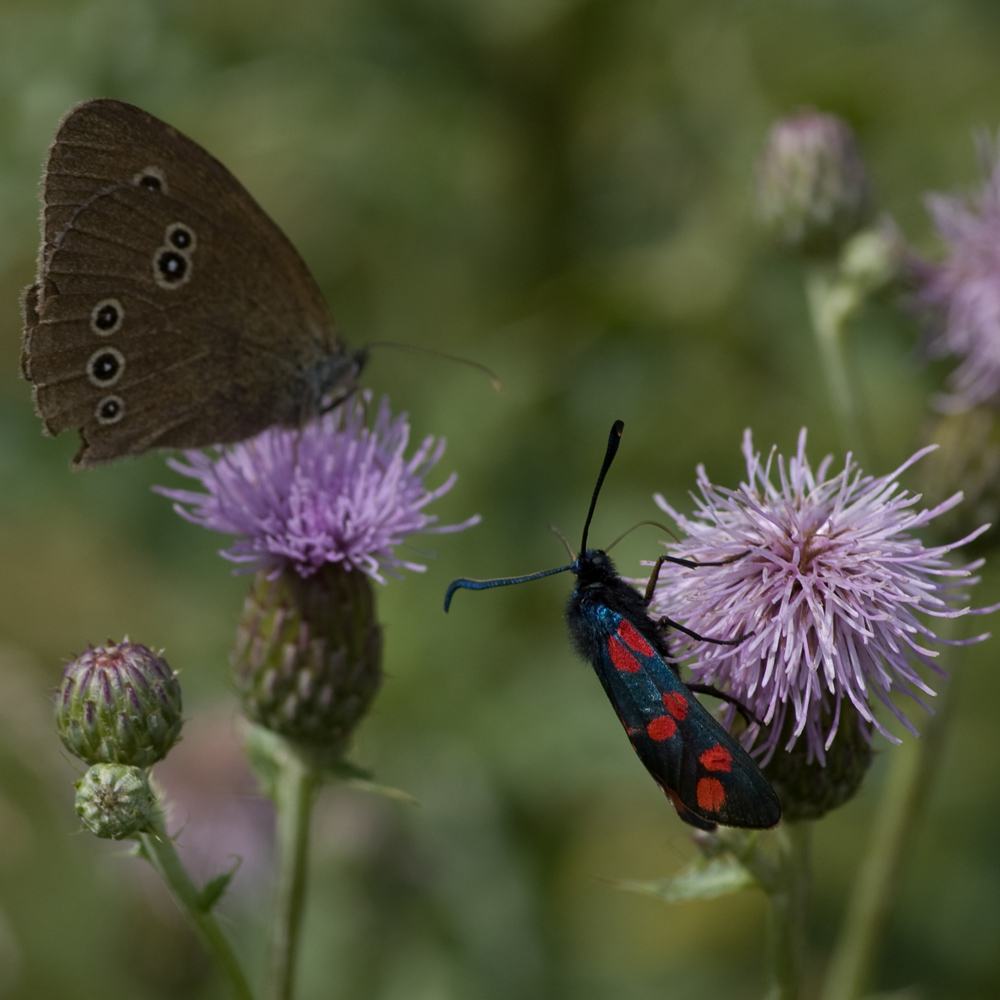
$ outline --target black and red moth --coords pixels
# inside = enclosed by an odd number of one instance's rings
[[[746,751],[694,697],[693,689],[733,699],[704,685],[684,685],[671,659],[666,636],[670,628],[679,629],[697,639],[705,639],[667,618],[650,618],[648,607],[662,562],[672,562],[693,568],[708,565],[664,556],[659,557],[643,596],[619,575],[605,550],[587,549],[587,535],[603,482],[617,451],[624,423],[618,420],[613,426],[584,527],[580,550],[572,564],[519,577],[488,580],[457,579],[449,585],[445,599],[446,612],[457,589],[478,590],[521,583],[568,571],[575,573],[576,585],[567,605],[566,617],[571,638],[579,653],[592,664],[640,760],[674,805],[682,821],[709,832],[718,824],[746,828],[770,828],[782,818],[779,800],[762,772]],[[736,644],[737,640],[704,640],[718,643]]]

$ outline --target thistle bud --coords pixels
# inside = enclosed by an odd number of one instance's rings
[[[75,808],[85,827],[98,837],[110,839],[122,839],[149,830],[155,807],[155,799],[144,770],[140,767],[114,763],[101,763],[91,766],[82,779],[74,784],[77,790]]]
[[[332,562],[305,579],[295,570],[287,567],[270,580],[265,572],[258,572],[242,613],[231,663],[247,715],[260,725],[298,742],[326,750],[339,750],[368,708],[381,682],[382,634],[374,616],[374,597],[368,576]]]
[[[857,791],[872,761],[871,732],[852,705],[845,701],[841,707],[839,724],[832,742],[825,752],[825,760],[811,752],[806,740],[798,740],[790,751],[778,749],[762,769],[778,796],[782,806],[783,818],[788,821],[819,818],[848,801]],[[786,717],[783,741],[787,742],[795,719],[790,712]]]
[[[179,737],[182,725],[181,692],[177,677],[165,660],[143,645],[131,642],[126,638],[122,643],[89,649],[65,667],[55,703],[56,726],[63,743],[69,751],[89,764],[117,763],[147,768],[163,758]]]
[[[851,129],[840,117],[813,111],[805,111],[774,123],[768,137],[757,169],[757,199],[759,213],[764,223],[786,245],[807,254],[828,255],[837,252],[845,241],[865,224],[871,216],[872,200],[867,171]]]

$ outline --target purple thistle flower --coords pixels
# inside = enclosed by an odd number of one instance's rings
[[[996,162],[980,194],[974,200],[959,196],[932,195],[927,198],[927,205],[939,232],[948,247],[947,257],[938,265],[916,260],[915,269],[919,287],[917,299],[938,317],[927,344],[928,353],[936,357],[955,355],[962,361],[949,378],[949,386],[953,394],[938,401],[943,409],[957,412],[982,403],[997,404],[1000,400],[1000,162]]]
[[[978,582],[971,574],[983,560],[955,569],[944,557],[987,529],[985,525],[956,543],[928,548],[910,533],[961,502],[960,492],[932,509],[914,510],[920,498],[900,489],[896,477],[935,446],[922,449],[892,473],[879,478],[863,475],[849,454],[842,471],[827,479],[833,457],[827,455],[814,474],[805,454],[806,432],[801,430],[796,456],[787,461],[773,450],[763,465],[747,429],[742,448],[747,464],[747,480],[736,491],[713,485],[699,465],[697,511],[691,519],[679,513],[659,494],[654,498],[688,537],[666,547],[673,556],[704,563],[732,559],[728,565],[691,569],[664,563],[652,607],[705,637],[730,638],[754,632],[737,647],[697,643],[698,659],[691,667],[696,680],[731,692],[767,726],[757,750],[765,764],[776,750],[789,712],[795,720],[785,750],[805,735],[809,759],[823,762],[836,734],[845,697],[856,709],[867,737],[873,727],[897,743],[873,714],[871,701],[880,700],[910,732],[917,732],[891,699],[892,690],[902,691],[926,708],[919,694],[934,694],[914,668],[915,661],[935,669],[933,643],[963,644],[988,638],[985,634],[960,643],[941,639],[914,613],[949,619],[969,613],[969,607],[953,608],[954,588]],[[690,656],[696,642],[678,633],[677,650]],[[752,725],[746,738],[760,738],[758,726]]]
[[[201,481],[208,493],[158,488],[159,492],[175,501],[175,510],[185,518],[209,529],[242,537],[222,553],[225,558],[274,573],[289,565],[306,578],[328,563],[340,563],[384,584],[384,574],[398,577],[400,568],[421,572],[426,566],[396,557],[393,550],[414,532],[441,533],[458,531],[478,523],[478,514],[457,525],[436,525],[437,517],[424,511],[431,502],[449,491],[457,478],[454,473],[433,491],[425,488],[422,480],[443,455],[445,440],[427,437],[409,459],[405,457],[411,431],[405,413],[393,418],[386,399],[382,400],[372,429],[364,424],[371,395],[366,393],[299,429],[272,427],[253,438],[218,450],[215,456],[199,451],[185,451],[185,460],[168,463],[178,472]]]

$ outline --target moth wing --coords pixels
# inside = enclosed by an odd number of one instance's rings
[[[712,830],[716,823],[743,828],[770,828],[780,820],[781,810],[777,796],[753,759],[681,682],[671,668],[629,621],[619,614],[608,617],[611,627],[603,637],[601,654],[593,664],[639,758],[676,807],[682,819],[698,828]]]

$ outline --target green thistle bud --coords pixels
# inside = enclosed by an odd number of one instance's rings
[[[126,638],[122,643],[89,649],[65,667],[55,703],[56,726],[61,739],[69,751],[89,764],[118,763],[147,768],[163,758],[179,737],[182,725],[181,692],[177,677],[165,660],[143,645],[131,642]]]
[[[836,252],[846,240],[870,219],[872,208],[872,199],[867,171],[853,134],[847,124],[835,115],[806,111],[775,122],[769,134],[757,170],[757,197],[759,213],[763,221],[784,244],[808,254],[828,255]]]
[[[859,716],[855,707],[845,700],[842,704],[839,724],[832,744],[826,751],[825,765],[815,757],[809,761],[806,739],[799,739],[791,751],[777,750],[763,771],[781,800],[784,821],[818,819],[831,810],[844,804],[856,793],[872,761],[873,753],[870,741],[870,729]],[[794,713],[788,713],[781,745],[786,742],[794,725]]]
[[[144,770],[140,767],[114,763],[101,763],[91,766],[82,779],[74,784],[77,790],[75,808],[85,827],[98,837],[110,839],[122,839],[149,830],[156,803]]]
[[[339,563],[330,563],[305,579],[289,567],[270,580],[265,572],[258,573],[243,609],[232,659],[236,681],[247,715],[255,722],[293,740],[326,750],[339,750],[369,706],[381,683],[382,634],[374,616],[374,597],[370,580],[363,573],[346,569]]]

